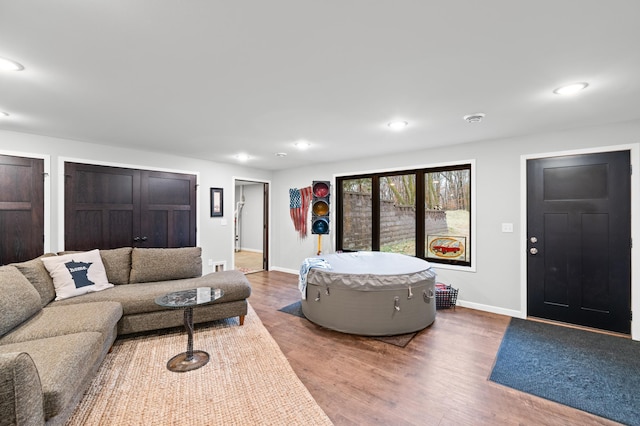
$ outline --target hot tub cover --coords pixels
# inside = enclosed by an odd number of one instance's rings
[[[340,287],[363,291],[377,291],[395,288],[404,288],[430,279],[434,279],[436,275],[428,261],[414,257],[396,253],[374,252],[365,252],[335,253],[319,257],[330,265],[330,269],[311,268],[308,273],[307,281],[313,284],[330,287]]]

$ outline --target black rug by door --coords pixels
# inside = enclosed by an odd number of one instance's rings
[[[625,338],[549,324],[513,318],[503,338],[490,379],[495,382],[606,418],[629,425],[640,425],[640,343]]]
[[[417,332],[410,333],[390,336],[361,336],[364,337],[374,339],[379,341],[401,347],[405,347],[415,336]],[[303,318],[306,318],[302,311],[301,303],[302,302],[298,301],[279,309],[279,311]]]

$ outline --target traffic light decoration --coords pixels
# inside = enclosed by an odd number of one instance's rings
[[[330,181],[313,181],[312,188],[312,224],[311,228],[312,234],[329,234],[329,230],[330,210],[329,206],[330,200]]]

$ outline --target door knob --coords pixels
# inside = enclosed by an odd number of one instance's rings
[[[536,243],[538,242],[538,239],[534,236],[530,238],[530,242],[535,244]]]
[[[133,241],[136,242],[140,241],[140,237],[137,236],[133,238]]]
[[[534,247],[532,248],[530,248],[529,252],[531,253],[529,254],[536,255],[538,253],[538,249]]]

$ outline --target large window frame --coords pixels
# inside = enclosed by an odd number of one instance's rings
[[[475,237],[476,233],[475,218],[475,160],[470,160],[400,169],[391,169],[358,173],[335,175],[335,195],[336,251],[351,251],[343,247],[344,237],[344,229],[343,182],[356,179],[371,179],[371,195],[372,199],[371,214],[371,250],[380,251],[381,242],[380,221],[380,180],[385,177],[410,174],[415,174],[416,187],[415,192],[415,257],[421,258],[433,263],[435,267],[446,269],[454,269],[468,271],[475,271]],[[469,169],[469,239],[466,243],[469,256],[468,260],[436,259],[426,256],[425,214],[427,210],[424,203],[426,191],[425,176],[429,173],[448,171]]]

